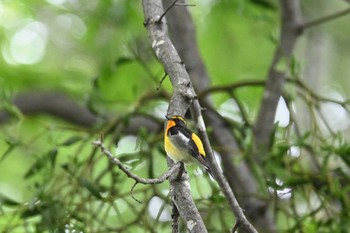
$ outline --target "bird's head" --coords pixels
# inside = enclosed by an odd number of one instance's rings
[[[186,128],[186,122],[182,116],[176,115],[174,115],[170,117],[166,116],[164,117],[166,117],[168,121],[167,125],[167,129],[171,128],[172,127],[177,125],[178,126],[185,126]]]

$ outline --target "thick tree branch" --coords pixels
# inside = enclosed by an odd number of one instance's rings
[[[166,24],[164,19],[159,22],[160,17],[163,13],[162,3],[158,0],[143,0],[143,6],[145,21],[144,23],[149,33],[149,37],[151,41],[153,50],[155,51],[155,54],[164,67],[166,72],[169,76],[174,89],[172,98],[171,98],[167,114],[170,115],[185,115],[186,110],[188,109],[192,100],[196,98],[193,88],[191,87],[188,75],[178,54],[168,37]],[[192,199],[188,181],[188,177],[185,173],[181,179],[170,178],[172,200],[186,224],[188,230],[191,232],[205,233],[207,231],[200,215]]]
[[[301,32],[302,19],[299,0],[280,0],[282,19],[282,25],[280,39],[280,43],[277,48],[270,68],[263,98],[261,104],[254,131],[254,135],[256,147],[260,150],[266,151],[270,144],[270,137],[273,130],[274,120],[278,102],[281,96],[285,81],[287,76],[293,49],[297,39]]]
[[[87,109],[80,106],[76,103],[67,97],[60,93],[52,92],[36,91],[20,94],[14,99],[13,104],[24,114],[29,115],[33,114],[44,113],[59,117],[74,124],[85,127],[91,127],[97,123],[97,117]],[[6,111],[0,111],[0,124],[5,122],[11,118],[11,114]]]
[[[71,99],[61,93],[44,91],[37,91],[35,92],[29,92],[20,94],[14,98],[13,103],[19,110],[24,115],[48,114],[62,119],[74,125],[89,128],[93,128],[99,120],[99,118],[87,108],[81,106]],[[141,127],[150,132],[160,132],[162,129],[160,122],[149,116],[133,114],[129,119],[127,127],[123,127],[122,133],[136,135],[139,131]],[[4,109],[0,111],[0,125],[5,123],[10,120],[14,115]],[[104,118],[100,117],[102,122],[102,120],[108,121],[108,116]]]
[[[169,23],[170,34],[177,50],[186,64],[186,68],[197,91],[205,93],[200,100],[207,106],[213,106],[207,93],[209,88],[209,78],[204,65],[200,57],[198,47],[196,41],[194,26],[190,14],[186,8],[178,8],[169,12],[166,17]],[[233,186],[244,193],[254,193],[256,189],[254,178],[248,170],[244,162],[238,166],[233,167],[232,158],[233,154],[236,150],[236,144],[231,132],[222,118],[208,111],[203,111],[215,134],[214,138],[218,140],[218,146],[221,148],[233,147],[234,148],[221,154],[224,161],[224,168],[230,174],[226,177],[232,181],[229,185]],[[201,115],[201,107],[196,99],[193,105],[193,114],[196,121],[200,136],[204,142],[205,150],[215,176],[218,180],[220,186],[228,201],[233,212],[236,217],[239,224],[246,232],[255,232],[255,230],[246,219],[233,194],[231,189],[222,174],[218,169],[218,166],[213,158],[212,151],[207,134],[206,134],[204,122]],[[258,207],[254,205],[255,213]],[[162,2],[166,4],[167,0]]]

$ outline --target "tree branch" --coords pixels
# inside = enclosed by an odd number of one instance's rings
[[[124,172],[128,177],[133,179],[134,180],[138,183],[147,184],[157,184],[162,183],[166,180],[172,175],[180,168],[181,164],[179,163],[174,164],[172,167],[170,167],[168,171],[158,178],[148,179],[140,177],[135,174],[131,172],[123,165],[121,161],[114,156],[112,154],[103,144],[101,139],[92,142],[93,145],[101,149],[101,152],[107,156],[114,165],[118,166],[118,168]]]
[[[186,64],[186,68],[197,91],[205,93],[201,97],[200,101],[205,103],[206,106],[213,106],[209,97],[206,92],[210,92],[209,87],[210,81],[204,65],[200,57],[196,40],[194,26],[190,15],[186,8],[178,8],[168,13],[166,17],[169,23],[170,34],[177,50]],[[208,137],[206,133],[203,119],[201,115],[201,108],[197,100],[195,100],[193,106],[194,119],[196,120],[200,136],[203,141],[207,157],[215,176],[218,180],[219,184],[222,189],[237,220],[245,232],[254,232],[256,231],[247,220],[238,204],[236,199],[216,163],[213,157]],[[248,171],[245,162],[232,168],[232,156],[235,149],[222,153],[222,158],[224,161],[225,170],[231,174],[227,177],[232,180],[231,187],[235,184],[238,190],[249,193],[256,190],[255,182],[252,174]],[[231,132],[222,118],[208,111],[204,111],[208,121],[216,135],[214,137],[219,141],[218,145],[220,148],[235,147],[236,144]],[[255,204],[254,209],[256,213],[257,207]],[[250,188],[252,183],[254,188]],[[249,186],[249,191],[245,188]],[[162,2],[165,4],[165,0]],[[182,19],[180,22],[178,19]],[[240,181],[242,182],[240,187]]]
[[[264,80],[245,80],[247,81],[243,81],[232,83],[234,84],[223,85],[211,87],[206,88],[206,89],[198,94],[198,99],[201,99],[207,95],[210,94],[217,92],[221,92],[225,91],[228,92],[232,92],[239,88],[244,87],[251,87],[256,86],[260,87],[266,84],[266,81]]]
[[[341,17],[346,15],[350,13],[350,8],[349,8],[342,11],[334,13],[330,15],[322,17],[323,18],[316,19],[312,21],[306,22],[301,26],[303,30],[306,29],[308,29],[312,27],[317,26],[319,25],[330,21]]]
[[[219,166],[216,161],[213,154],[212,149],[210,145],[209,139],[205,129],[204,121],[201,114],[201,108],[197,99],[193,106],[193,114],[197,122],[197,127],[200,136],[203,142],[204,148],[206,152],[206,155],[210,163],[213,174],[220,187],[221,190],[226,198],[233,213],[236,218],[237,223],[235,224],[243,228],[245,232],[249,232],[253,233],[257,231],[251,223],[247,219],[235,196],[226,179],[219,168]]]
[[[184,116],[186,111],[189,107],[192,100],[196,98],[193,88],[191,87],[188,75],[173,45],[168,37],[166,23],[164,19],[159,23],[159,19],[163,12],[162,3],[158,0],[143,0],[144,24],[147,28],[154,52],[158,59],[164,67],[166,72],[169,76],[174,89],[167,113],[169,115],[180,115]],[[207,232],[202,219],[192,199],[188,181],[188,175],[184,174],[181,179],[169,179],[171,188],[172,200],[176,206],[181,216],[184,220],[189,231],[195,233],[203,233]]]
[[[277,107],[278,101],[281,96],[288,70],[290,65],[290,61],[295,43],[301,32],[302,21],[299,0],[280,0],[281,11],[282,15],[282,22],[280,39],[280,43],[275,52],[270,68],[263,98],[260,107],[260,109],[255,126],[254,133],[255,142],[257,150],[262,150],[263,152],[267,150],[270,144],[270,137],[273,130],[274,120]],[[284,70],[285,71],[280,70],[282,65]]]
[[[100,119],[86,107],[81,106],[71,99],[65,96],[64,94],[56,92],[40,91],[36,91],[34,92],[29,92],[20,94],[14,98],[13,103],[20,111],[24,115],[48,114],[62,119],[72,124],[83,127],[90,128],[94,127]],[[146,115],[138,114],[133,114],[128,121],[128,125],[122,129],[122,133],[136,135],[142,126],[144,128],[149,132],[159,132],[162,130],[162,126],[159,121],[155,120],[154,117],[150,117]],[[5,109],[0,110],[0,125],[5,123],[13,117],[13,114]],[[109,116],[101,117],[101,121],[108,121]],[[146,101],[146,99],[140,101],[142,102]],[[150,97],[144,96],[144,98],[149,98]]]
[[[179,233],[179,212],[175,204],[173,202],[172,204],[172,233]]]
[[[90,111],[86,108],[80,106],[76,103],[61,93],[54,92],[38,91],[20,94],[14,99],[13,104],[24,114],[28,114],[28,115],[40,113],[44,113],[56,116],[68,121],[79,126],[87,127],[91,127],[96,124],[98,120],[97,116]],[[0,111],[0,124],[6,122],[11,116],[10,112],[4,111]]]
[[[339,100],[331,98],[328,98],[324,96],[322,96],[318,94],[312,89],[305,84],[302,80],[298,79],[288,79],[287,81],[294,84],[303,90],[315,100],[321,102],[328,102],[340,105],[341,106],[348,112],[350,112],[348,105],[350,105],[350,99],[343,100]]]
[[[162,14],[157,22],[157,23],[161,23],[161,22],[163,18],[171,8],[173,8],[178,0],[174,0],[172,4],[170,4],[167,8]]]

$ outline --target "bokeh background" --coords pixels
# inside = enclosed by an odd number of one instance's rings
[[[167,170],[166,159],[162,143],[162,127],[172,88],[167,78],[157,91],[165,70],[154,57],[144,26],[141,2],[126,0],[15,0],[0,0],[0,232],[170,232],[171,210],[168,184],[136,186],[133,196],[142,203],[138,203],[129,192],[133,183],[92,146],[91,142],[102,134],[106,135],[105,142],[113,153],[134,172],[143,177],[157,177]],[[271,155],[275,162],[265,165],[256,175],[264,174],[271,192],[276,194],[274,202],[278,229],[290,232],[334,232],[347,232],[350,226],[346,221],[350,215],[349,182],[350,147],[347,142],[350,134],[349,98],[350,74],[350,15],[345,15],[306,30],[298,42],[293,54],[292,76],[303,82],[304,89],[292,82],[286,84],[285,97],[280,99],[276,116],[276,133]],[[280,33],[280,14],[278,1],[272,0],[190,0],[195,6],[189,8],[195,24],[200,51],[214,86],[253,81],[260,82],[265,80]],[[235,124],[234,131],[242,148],[249,148],[252,142],[250,123],[240,128],[244,121],[254,124],[263,94],[263,86],[249,85],[237,90],[235,97],[240,100],[248,118],[244,119],[236,101],[225,92],[216,92],[212,95],[217,111]],[[232,216],[215,182],[206,176],[194,165],[189,168],[193,195],[210,232],[225,232],[232,227]],[[303,19],[307,22],[348,9],[349,2],[341,0],[301,0]],[[294,111],[302,137],[294,138],[290,109]],[[321,166],[321,172],[315,173],[310,161],[316,158]],[[248,152],[242,149],[233,163],[239,163]],[[145,119],[145,127],[133,119]],[[281,161],[287,158],[289,166]],[[322,99],[313,98],[313,93]]]

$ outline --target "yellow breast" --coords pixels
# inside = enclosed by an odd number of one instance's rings
[[[177,148],[166,135],[164,138],[164,140],[165,150],[168,156],[176,162],[181,161],[185,162],[186,163],[192,162],[193,158],[192,157],[186,150],[186,148]]]

